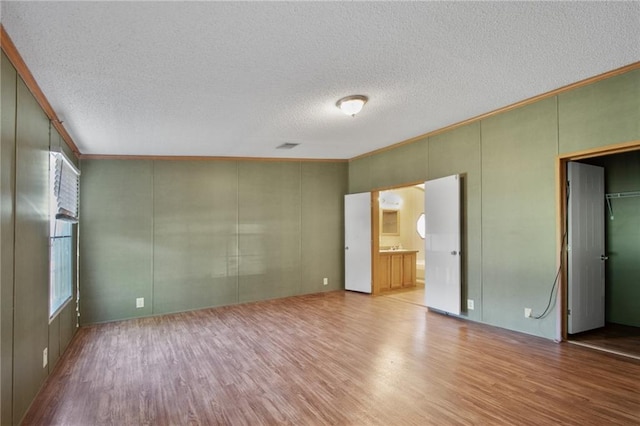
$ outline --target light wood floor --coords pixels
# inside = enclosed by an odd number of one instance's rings
[[[384,297],[388,297],[396,300],[405,302],[410,303],[421,306],[425,306],[425,291],[424,284],[414,289],[406,290],[385,294]]]
[[[24,424],[87,425],[260,425],[265,424],[332,425],[547,425],[552,424],[585,425],[637,425],[640,418],[640,362],[569,344],[557,344],[547,340],[428,312],[424,307],[387,298],[348,292],[332,292],[82,328],[34,403]]]

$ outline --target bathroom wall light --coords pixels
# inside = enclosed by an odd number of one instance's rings
[[[401,209],[403,201],[402,197],[398,194],[392,191],[381,191],[379,194],[379,202],[380,208],[384,209],[393,210],[397,210]]]
[[[336,106],[344,113],[353,117],[362,110],[363,106],[368,100],[367,96],[359,95],[352,95],[343,98],[337,101]]]

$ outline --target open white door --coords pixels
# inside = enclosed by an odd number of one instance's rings
[[[454,175],[425,182],[425,212],[426,226],[425,249],[425,304],[429,307],[442,311],[459,315],[461,307],[461,258],[460,247],[461,243],[460,228],[460,175]]]
[[[372,276],[371,267],[372,263],[371,252],[371,193],[364,193],[345,195],[345,289],[358,292],[371,293],[372,289]]]
[[[568,333],[573,334],[605,326],[605,262],[604,199],[604,168],[570,161],[567,165],[567,175],[569,196],[567,212],[568,222]]]

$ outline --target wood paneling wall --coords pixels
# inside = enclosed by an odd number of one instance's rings
[[[86,324],[181,311],[339,289],[343,287],[343,198],[347,188],[347,162],[300,162],[126,160],[82,160],[81,213],[83,219],[81,237],[81,323]],[[135,298],[145,297],[145,308],[135,308]],[[322,285],[325,277],[329,279],[328,286]]]
[[[475,310],[462,314],[470,319],[549,338],[557,337],[557,313],[554,309],[545,320],[524,319],[524,307],[532,308],[535,314],[540,314],[545,308],[557,270],[556,202],[555,163],[557,155],[633,141],[640,139],[640,70],[630,67],[611,77],[549,95],[470,122],[375,154],[357,158],[349,162],[349,193],[356,193],[459,173],[465,174],[464,227],[466,231],[466,249],[463,292],[475,301]]]
[[[0,424],[16,424],[20,422],[31,402],[69,343],[76,329],[75,303],[70,303],[50,324],[48,315],[49,285],[49,146],[60,146],[61,138],[36,100],[3,53],[1,60],[2,75],[0,100],[2,104],[2,128],[0,158],[2,176],[0,206],[1,213],[0,232],[1,244],[0,261],[0,349],[1,353],[0,370],[1,409]],[[48,349],[47,366],[43,366],[43,350]]]
[[[13,328],[13,321],[14,275],[13,271],[14,259],[14,205],[15,183],[15,132],[17,73],[3,54],[0,60],[0,103],[1,117],[0,154],[0,292],[0,424],[12,424]]]

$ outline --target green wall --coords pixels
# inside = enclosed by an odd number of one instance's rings
[[[5,56],[1,57],[1,91],[2,121],[0,160],[0,173],[2,177],[0,205],[1,216],[0,229],[1,248],[0,255],[0,349],[2,356],[0,363],[0,382],[1,424],[18,424],[48,375],[66,348],[76,330],[75,303],[70,303],[50,324],[48,314],[49,267],[49,148],[61,146],[61,138],[51,126],[49,120]],[[43,351],[48,348],[48,366],[43,368]]]
[[[532,308],[534,315],[541,314],[546,306],[557,269],[555,160],[558,155],[640,139],[640,70],[635,70],[467,125],[402,146],[353,160],[349,164],[349,193],[356,193],[459,173],[463,174],[465,247],[467,255],[464,260],[463,283],[463,297],[475,300],[475,310],[461,313],[469,319],[548,338],[558,337],[557,303],[545,318],[538,320],[524,318],[524,307]]]
[[[474,123],[430,138],[428,145],[428,169],[426,179],[434,179],[455,174],[461,174],[462,193],[465,200],[462,213],[463,223],[462,231],[463,237],[461,252],[469,254],[462,257],[462,299],[474,299],[474,310],[466,311],[466,304],[463,304],[464,314],[470,318],[479,321],[482,317],[482,291],[481,282],[482,260],[480,256],[482,228],[480,219],[481,195],[480,129],[479,123]],[[458,155],[462,151],[466,155]]]
[[[82,254],[80,262],[81,323],[86,324],[240,303],[343,288],[343,198],[347,188],[347,163],[341,162],[91,160],[83,160],[81,194],[81,240]],[[136,308],[135,298],[145,297],[145,308]],[[329,278],[329,285],[323,286],[324,277]]]
[[[558,95],[558,118],[559,152],[563,154],[624,142],[640,139],[640,73],[640,69],[630,72],[570,91]]]
[[[0,271],[0,420],[0,424],[5,425],[12,424],[13,328],[13,288],[14,276],[13,272],[14,256],[14,203],[13,196],[15,192],[15,127],[17,74],[12,66],[3,54],[0,60],[0,109],[1,115],[0,132]]]

